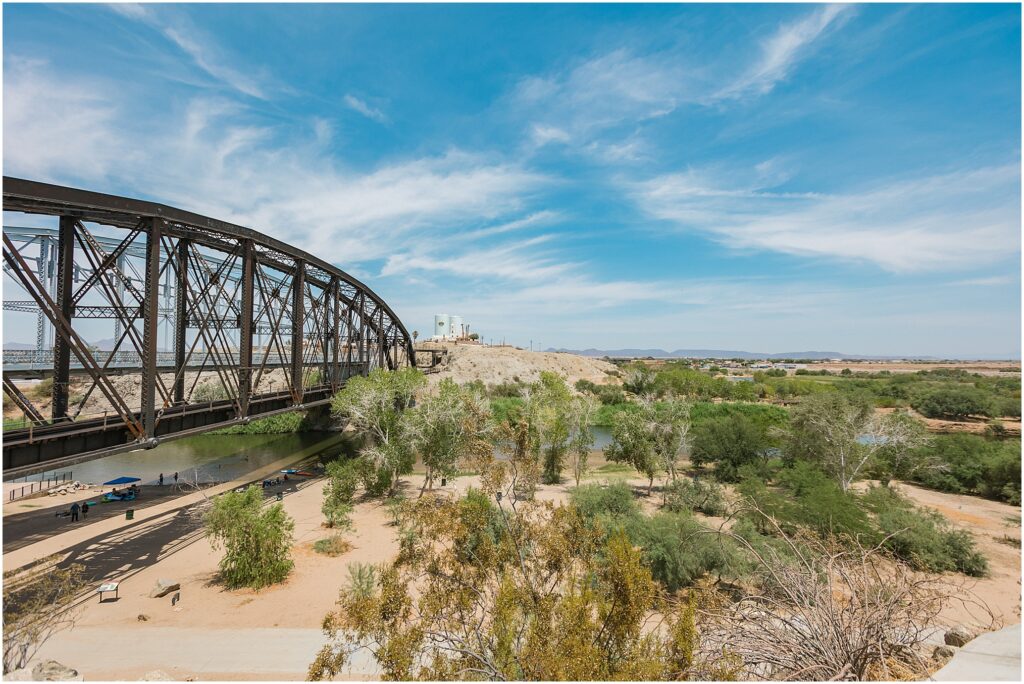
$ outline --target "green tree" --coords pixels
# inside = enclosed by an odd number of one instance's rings
[[[412,406],[416,393],[426,382],[423,373],[411,367],[395,371],[376,369],[367,376],[356,376],[349,379],[346,385],[332,400],[332,414],[345,418],[360,433],[369,437],[370,443],[362,449],[362,455],[377,469],[374,484],[367,489],[393,491],[401,475],[411,472],[415,458],[415,436],[414,423],[407,410]]]
[[[646,396],[651,394],[655,391],[656,385],[656,374],[644,363],[637,361],[624,368],[624,373],[622,386],[625,390],[639,396]]]
[[[573,475],[576,486],[579,486],[581,480],[588,470],[588,458],[594,443],[594,436],[591,430],[591,425],[596,415],[598,406],[595,400],[587,396],[579,396],[573,398],[570,406],[568,418],[570,427],[569,450]]]
[[[918,446],[923,433],[898,414],[878,415],[869,399],[859,395],[850,396],[838,393],[824,393],[805,397],[793,411],[784,451],[788,460],[804,460],[815,463],[832,476],[845,492],[881,452],[888,453],[890,459]]]
[[[215,548],[223,547],[224,555],[220,562],[221,577],[227,586],[232,588],[247,587],[258,589],[284,580],[293,567],[290,552],[294,524],[279,502],[263,508],[263,493],[260,487],[252,485],[243,492],[227,492],[214,499],[213,507],[205,516],[206,534],[211,540]]]
[[[612,429],[612,441],[605,450],[605,455],[608,460],[628,463],[649,478],[648,495],[653,490],[653,478],[663,470],[667,478],[676,479],[678,458],[686,448],[690,424],[690,404],[675,399],[664,402],[643,402],[637,412],[620,412],[614,417]]]
[[[353,509],[353,498],[358,486],[361,475],[359,471],[359,463],[354,459],[332,461],[327,465],[326,472],[328,481],[324,491],[324,501],[322,507],[322,511],[327,521],[328,526],[343,529],[349,529],[351,525],[350,515]]]
[[[462,460],[491,447],[487,439],[489,409],[484,400],[468,389],[460,387],[449,378],[444,378],[439,385],[436,394],[425,397],[412,413],[413,428],[417,450],[426,469],[421,495],[428,488],[432,488],[435,477],[454,477]]]
[[[699,466],[709,463],[715,463],[715,477],[723,481],[732,482],[738,481],[740,468],[746,465],[764,462],[769,444],[769,439],[763,427],[746,415],[739,414],[734,416],[723,416],[700,422],[694,428],[693,442],[690,457],[693,464]]]
[[[548,484],[557,484],[560,479],[566,456],[569,450],[573,428],[571,411],[572,405],[572,394],[564,378],[552,372],[541,371],[540,380],[532,386],[528,402],[530,406],[529,412],[543,464],[543,481]]]

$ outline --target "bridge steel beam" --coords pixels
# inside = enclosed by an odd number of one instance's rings
[[[303,393],[303,368],[304,314],[305,286],[305,265],[301,259],[296,261],[292,287],[291,322],[291,387],[296,403],[300,403]]]
[[[321,258],[253,230],[165,205],[7,177],[3,179],[3,210],[58,217],[59,229],[49,228],[50,251],[36,256],[33,229],[22,229],[23,237],[4,234],[4,270],[25,288],[32,301],[4,301],[4,311],[40,312],[55,329],[53,357],[19,360],[4,369],[5,392],[27,402],[23,408],[33,425],[4,432],[3,473],[5,480],[67,464],[131,450],[255,418],[325,404],[352,375],[414,363],[413,340],[390,306],[364,284]],[[14,384],[16,379],[50,374],[55,378],[52,417],[44,420]],[[95,326],[119,326],[121,333],[110,351],[91,350],[83,332],[95,335]],[[126,394],[110,377],[131,372],[141,375],[142,399]],[[90,383],[73,412],[68,405],[68,385],[72,373]],[[196,387],[209,385],[211,376],[228,396],[199,395]],[[168,331],[174,339],[173,351],[160,352],[157,337]],[[288,375],[287,387],[276,386],[268,371],[279,368]],[[271,338],[258,352],[253,344],[257,330]],[[306,373],[320,372],[319,382],[307,382]],[[173,387],[159,374],[174,371]],[[130,344],[124,352],[118,348],[125,337]],[[54,280],[46,278],[47,263]]]
[[[188,294],[188,266],[189,244],[188,240],[184,238],[179,238],[176,246],[177,282],[175,294],[174,341],[175,365],[175,380],[173,390],[173,400],[175,404],[185,403],[185,384],[184,369],[186,365],[186,343]]]
[[[56,303],[59,313],[70,322],[73,315],[72,297],[73,291],[74,248],[76,221],[72,216],[61,216],[59,220]],[[62,334],[56,334],[54,342],[54,356],[51,415],[54,421],[67,418],[70,378],[70,370],[71,350],[69,342]]]
[[[154,439],[156,432],[156,416],[155,406],[156,394],[159,310],[159,299],[158,290],[160,278],[161,236],[164,220],[160,218],[151,218],[147,230],[143,326],[142,373],[142,403],[141,408],[145,438]]]
[[[252,388],[253,362],[252,358],[253,342],[253,334],[255,259],[252,240],[243,240],[242,263],[240,328],[239,337],[239,379],[238,402],[238,418],[248,417]]]

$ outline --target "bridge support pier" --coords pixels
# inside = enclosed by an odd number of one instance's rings
[[[154,439],[156,430],[156,419],[155,406],[157,378],[157,352],[159,313],[159,300],[158,293],[160,274],[161,237],[164,220],[160,218],[153,218],[149,220],[146,247],[144,313],[143,317],[142,386],[141,411],[145,439]]]

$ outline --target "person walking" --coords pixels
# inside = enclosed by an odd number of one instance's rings
[[[75,501],[70,508],[71,514],[71,521],[73,522],[78,521],[79,513],[81,506]]]
[[[177,485],[178,479],[179,476],[177,471],[176,471],[173,476],[174,481],[175,485]]]
[[[162,486],[163,486],[164,482],[164,477],[163,473],[160,473],[159,476],[159,485]]]
[[[89,510],[89,506],[88,502],[83,502],[82,506],[81,507],[81,512],[83,521],[88,518],[87,517],[88,511]]]

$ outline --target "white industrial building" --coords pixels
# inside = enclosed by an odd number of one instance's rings
[[[455,340],[468,338],[469,334],[469,325],[463,322],[462,317],[457,315],[441,314],[435,314],[433,332],[431,339],[436,340]]]

